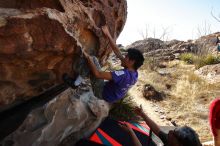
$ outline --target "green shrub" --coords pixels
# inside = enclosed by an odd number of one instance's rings
[[[220,63],[220,56],[215,56],[211,54],[201,55],[196,55],[192,53],[185,53],[180,55],[180,59],[190,64],[194,64],[196,68],[198,68],[202,67],[206,65],[216,64]]]
[[[195,55],[191,53],[184,53],[180,55],[180,59],[190,64],[193,64],[194,62]]]
[[[215,56],[211,54],[207,54],[209,55],[197,57],[196,62],[195,61],[196,68],[199,68],[204,66],[207,65],[217,64],[220,63],[220,56]]]
[[[120,48],[119,48],[121,52],[127,52],[127,49],[126,49],[122,47]]]
[[[210,54],[206,56],[205,61],[206,64],[216,64],[220,63],[220,56],[214,56]]]
[[[111,117],[113,119],[123,121],[132,121],[136,122],[140,120],[140,118],[134,113],[134,109],[135,105],[130,96],[128,94],[126,97],[119,101],[113,104],[113,106],[111,110],[110,109],[109,117]]]

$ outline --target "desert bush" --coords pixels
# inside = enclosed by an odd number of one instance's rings
[[[220,63],[220,56],[214,56],[210,54],[209,55],[208,54],[204,60],[205,64],[216,64]]]
[[[134,109],[136,105],[134,103],[132,100],[130,95],[126,95],[126,97],[119,101],[113,104],[113,106],[111,110],[110,109],[109,117],[111,117],[113,119],[123,121],[131,121],[136,122],[140,120],[141,119],[137,116],[138,115],[134,113]]]
[[[120,47],[122,48],[119,48],[122,53],[124,52],[128,52],[127,51],[124,47]]]
[[[192,64],[194,60],[195,56],[193,53],[184,53],[180,55],[180,59],[190,64]]]
[[[196,68],[197,68],[204,67],[202,66],[216,64],[220,63],[220,56],[215,56],[211,54],[207,54],[209,55],[198,57],[197,56],[195,62]]]
[[[207,65],[217,64],[220,63],[220,56],[216,56],[211,54],[201,55],[196,55],[192,53],[185,53],[180,55],[180,59],[186,62],[186,63],[193,64],[194,64],[196,68],[199,68],[204,66]]]

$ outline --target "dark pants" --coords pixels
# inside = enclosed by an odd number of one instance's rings
[[[91,82],[92,88],[94,95],[100,99],[103,99],[102,94],[105,83],[103,79],[97,79],[91,72],[88,65],[87,60],[84,59],[86,58],[80,58],[79,62],[76,63],[74,67],[73,65],[74,72],[75,71],[81,76],[84,78],[85,77],[90,76],[90,80]],[[97,58],[94,55],[93,57],[93,61],[96,66],[98,70],[101,70],[101,67],[99,63]]]
[[[103,99],[103,98],[102,94],[103,90],[105,84],[104,79],[98,79],[92,74],[90,74],[90,79],[93,91],[95,96],[99,98],[99,99]],[[97,58],[93,56],[93,61],[99,71],[101,71],[101,67],[99,63]]]

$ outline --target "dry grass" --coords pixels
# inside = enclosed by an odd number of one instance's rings
[[[170,70],[170,73],[164,76],[162,76],[157,72],[150,69],[145,64],[146,70],[142,67],[142,71],[144,78],[140,79],[143,82],[148,83],[154,86],[157,90],[162,91],[167,94],[167,98],[163,101],[158,103],[163,108],[166,113],[166,116],[171,117],[179,125],[186,125],[190,126],[197,131],[200,137],[201,141],[207,141],[212,139],[208,123],[208,110],[210,102],[216,97],[220,95],[219,91],[220,85],[216,84],[209,84],[194,74],[195,67],[192,65],[187,65],[182,62],[173,61],[167,64],[167,69]],[[165,84],[171,84],[172,86],[171,90],[166,89]]]
[[[210,140],[211,138],[208,125],[208,107],[211,100],[213,99],[209,93],[208,86],[208,84],[196,76],[192,73],[189,72],[181,76],[179,80],[177,80],[176,84],[171,93],[172,96],[168,99],[164,107],[169,109],[169,116],[174,118],[173,119],[180,125],[188,125],[192,127],[198,132],[200,136],[202,141]],[[170,106],[170,104],[172,105],[174,106]]]

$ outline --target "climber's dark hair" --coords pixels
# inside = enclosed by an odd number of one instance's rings
[[[180,143],[184,146],[202,146],[200,141],[199,138],[198,134],[190,127],[186,126],[182,126],[184,127],[177,128],[175,129],[177,138]]]
[[[144,59],[143,55],[139,50],[132,48],[131,48],[127,50],[128,53],[127,54],[130,60],[134,60],[135,61],[134,66],[133,66],[136,71],[142,64],[143,66]]]

